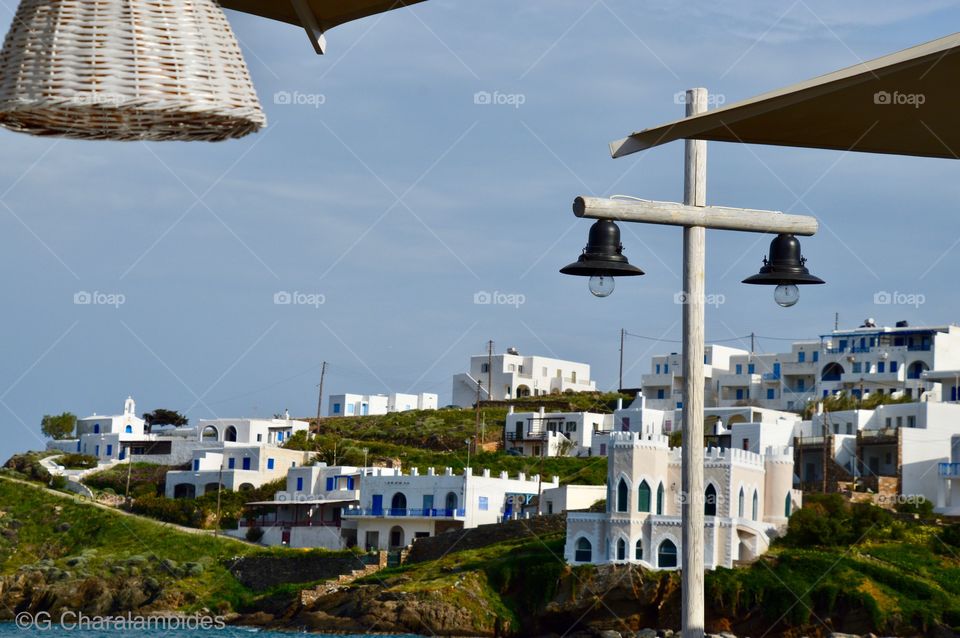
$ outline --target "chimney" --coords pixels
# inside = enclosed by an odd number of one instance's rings
[[[623,402],[622,398],[618,398],[617,401],[616,405],[616,409],[619,410],[623,409]]]
[[[539,414],[542,418],[545,414],[545,408],[544,406],[540,406],[539,410]]]
[[[509,404],[507,414],[513,414],[514,412],[514,406]]]

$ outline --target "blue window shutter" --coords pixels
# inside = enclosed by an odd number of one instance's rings
[[[235,458],[229,458],[228,461],[228,469],[232,469],[231,470],[235,468]]]
[[[110,443],[109,445],[108,443],[106,451],[106,456],[110,457],[111,456],[112,456],[113,451],[113,447]]]
[[[278,432],[278,434],[277,438],[278,442],[282,442],[284,439],[284,434],[281,430],[281,432]]]
[[[812,354],[812,358],[813,362],[817,362],[819,359],[819,353],[818,351],[814,351]]]
[[[269,470],[273,470],[275,466],[275,460],[272,458],[268,458],[267,461],[267,469]]]
[[[330,477],[329,476],[326,480],[326,490],[329,491],[333,491],[334,489],[334,478]]]
[[[199,471],[200,467],[200,463],[199,459],[195,459],[194,462],[194,471]]]
[[[298,476],[297,481],[297,491],[303,491],[303,478]]]
[[[250,470],[251,466],[251,461],[249,457],[243,459],[243,461],[242,466],[243,470]]]
[[[774,399],[775,397],[775,391],[772,387],[767,390],[767,399]]]
[[[347,489],[350,490],[354,490],[355,481],[354,477],[348,477],[347,480]]]

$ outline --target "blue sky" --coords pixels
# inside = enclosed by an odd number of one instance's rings
[[[0,130],[0,292],[6,301],[0,374],[1,456],[42,445],[38,424],[44,412],[113,413],[131,393],[141,412],[161,406],[186,411],[191,418],[315,413],[320,360],[329,360],[328,392],[434,391],[448,402],[452,377],[492,339],[503,348],[590,362],[600,388],[616,387],[619,328],[666,341],[629,340],[627,383],[638,383],[651,354],[676,350],[679,337],[680,230],[623,225],[626,255],[648,275],[621,283],[609,299],[592,299],[583,281],[556,272],[580,253],[589,225],[569,213],[574,196],[625,194],[668,201],[682,198],[682,146],[679,142],[626,159],[610,160],[607,142],[683,114],[673,96],[689,86],[707,86],[717,100],[733,101],[948,34],[960,13],[954,2],[689,2],[432,0],[335,29],[328,34],[329,55],[317,57],[299,29],[229,12],[270,123],[266,130],[242,140],[218,144],[97,143],[40,139]],[[776,308],[770,290],[737,283],[758,269],[769,237],[708,232],[708,292],[725,300],[707,311],[708,341],[750,334],[789,338],[814,337],[831,329],[835,311],[846,328],[874,316],[879,322],[948,323],[960,318],[954,279],[960,261],[957,164],[952,161],[710,144],[707,203],[815,214],[823,222],[821,234],[802,243],[811,269],[830,285],[805,289],[798,307]],[[473,296],[480,291],[522,295],[523,305],[476,305]],[[919,295],[922,305],[875,305],[879,291]],[[124,301],[120,306],[74,303],[75,294],[95,291]],[[274,296],[284,291],[321,305],[275,304]],[[474,104],[477,92],[496,93],[505,104]],[[0,1],[0,24],[9,25],[14,3]],[[760,339],[759,348],[772,352],[784,343]]]

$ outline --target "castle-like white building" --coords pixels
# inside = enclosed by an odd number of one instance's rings
[[[568,512],[565,557],[570,564],[637,563],[650,568],[673,569],[678,567],[683,549],[681,537],[681,448],[669,448],[667,436],[649,430],[642,432],[616,432],[611,434],[608,452],[607,509],[606,513]],[[708,568],[731,567],[737,562],[753,559],[766,551],[772,539],[783,530],[791,513],[801,505],[801,491],[793,489],[793,450],[789,447],[768,447],[762,454],[740,449],[712,447],[705,451],[704,494],[690,497],[705,508],[705,564]]]

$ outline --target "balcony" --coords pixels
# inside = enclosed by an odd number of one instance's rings
[[[369,508],[349,508],[342,510],[341,515],[345,518],[368,517],[386,518],[391,517],[422,518],[461,518],[465,517],[465,509],[421,509],[399,508],[381,508],[377,509]]]
[[[527,432],[519,435],[517,432],[506,432],[505,437],[506,441],[545,441],[550,433],[546,431],[537,431],[533,432]]]
[[[808,361],[801,362],[793,361],[791,362],[783,362],[781,365],[781,370],[783,375],[805,375],[812,376],[816,375],[820,362]]]
[[[862,382],[866,384],[873,383],[897,383],[901,381],[898,372],[846,372],[841,375],[841,383],[848,385],[857,385]]]
[[[942,478],[950,478],[948,479],[960,478],[960,463],[952,463],[939,463],[939,476]]]
[[[299,520],[281,521],[251,520],[244,519],[239,521],[239,528],[254,527],[280,527],[284,528],[297,527],[322,527],[341,528],[341,520],[331,521],[319,521],[307,519]]]
[[[912,352],[921,351],[932,351],[932,344],[916,344],[907,346],[907,350]]]
[[[781,377],[781,373],[777,372],[768,372],[762,374],[762,379],[765,381],[778,381]]]

